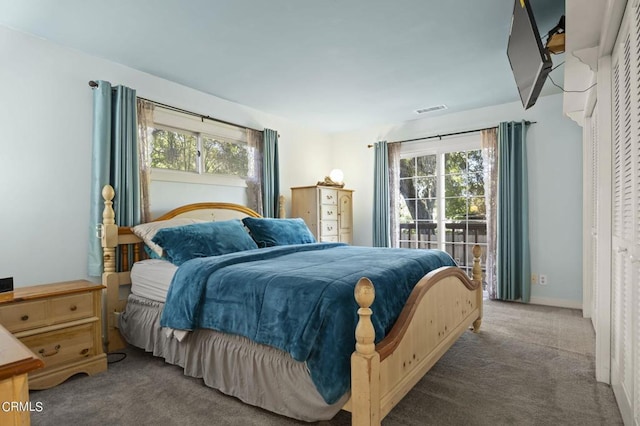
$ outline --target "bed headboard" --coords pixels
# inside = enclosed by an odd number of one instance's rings
[[[142,240],[133,233],[131,227],[121,227],[116,224],[112,201],[115,195],[115,191],[109,184],[103,188],[102,195],[104,200],[103,223],[101,227],[100,237],[102,242],[104,262],[104,272],[124,272],[129,271],[131,264],[131,257],[129,253],[133,253],[133,263],[146,257]],[[247,207],[233,203],[211,202],[189,204],[178,207],[153,220],[152,222],[178,218],[189,218],[216,221],[239,219],[246,217],[262,217],[258,213]],[[120,265],[116,270],[116,265]]]
[[[258,213],[247,207],[236,204],[230,203],[206,202],[208,203],[195,203],[176,208],[154,220],[158,221],[176,218],[191,218],[205,220],[218,221],[234,219],[241,219],[245,217],[261,217]]]
[[[116,321],[112,313],[122,311],[127,302],[119,288],[130,285],[130,269],[132,263],[143,259],[147,257],[142,240],[133,233],[130,227],[119,227],[116,223],[115,213],[113,209],[114,189],[109,185],[105,185],[102,191],[102,196],[104,200],[103,221],[100,227],[99,237],[103,251],[104,268],[103,275],[103,283],[107,288],[107,304],[106,338],[109,349],[116,347],[123,347],[124,343],[116,329]],[[216,221],[235,219],[241,219],[245,217],[262,217],[258,213],[247,207],[232,203],[210,202],[190,204],[176,208],[153,220],[158,221],[176,218],[191,218]],[[280,196],[279,216],[284,219],[284,197]]]

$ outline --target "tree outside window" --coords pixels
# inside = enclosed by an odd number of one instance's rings
[[[151,167],[153,168],[187,172],[224,175],[231,175],[246,178],[248,174],[249,162],[249,153],[246,141],[237,141],[203,134],[193,133],[185,130],[162,127],[149,128],[151,144]]]
[[[486,244],[486,211],[484,195],[484,179],[481,150],[464,150],[403,158],[400,162],[400,180],[399,184],[400,196],[399,206],[400,246],[412,248],[438,248],[446,250],[461,266],[470,268],[472,261],[471,246],[477,243]]]

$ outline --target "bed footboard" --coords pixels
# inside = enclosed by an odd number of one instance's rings
[[[377,345],[373,344],[375,333],[371,320],[372,312],[370,308],[375,296],[375,287],[368,278],[361,278],[355,290],[355,297],[360,308],[358,312],[360,319],[356,329],[356,349],[351,358],[352,397],[344,408],[352,413],[352,425],[377,425],[429,370],[466,330],[472,327],[475,332],[479,331],[482,315],[482,293],[480,259],[481,249],[476,245],[473,250],[474,257],[473,280],[469,279],[461,269],[449,267],[438,269],[426,275],[416,286],[395,325],[387,337]]]

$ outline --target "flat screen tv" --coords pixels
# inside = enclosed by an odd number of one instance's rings
[[[509,60],[523,106],[527,109],[534,105],[538,97],[546,79],[552,67],[552,62],[548,50],[543,46],[535,20],[528,0],[515,0],[507,51],[507,55]]]

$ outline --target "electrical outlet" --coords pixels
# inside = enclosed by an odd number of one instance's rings
[[[531,276],[531,283],[534,284],[538,284],[538,275],[534,273],[532,273]]]
[[[547,285],[548,283],[547,275],[541,274],[539,276],[539,284],[542,285]]]

